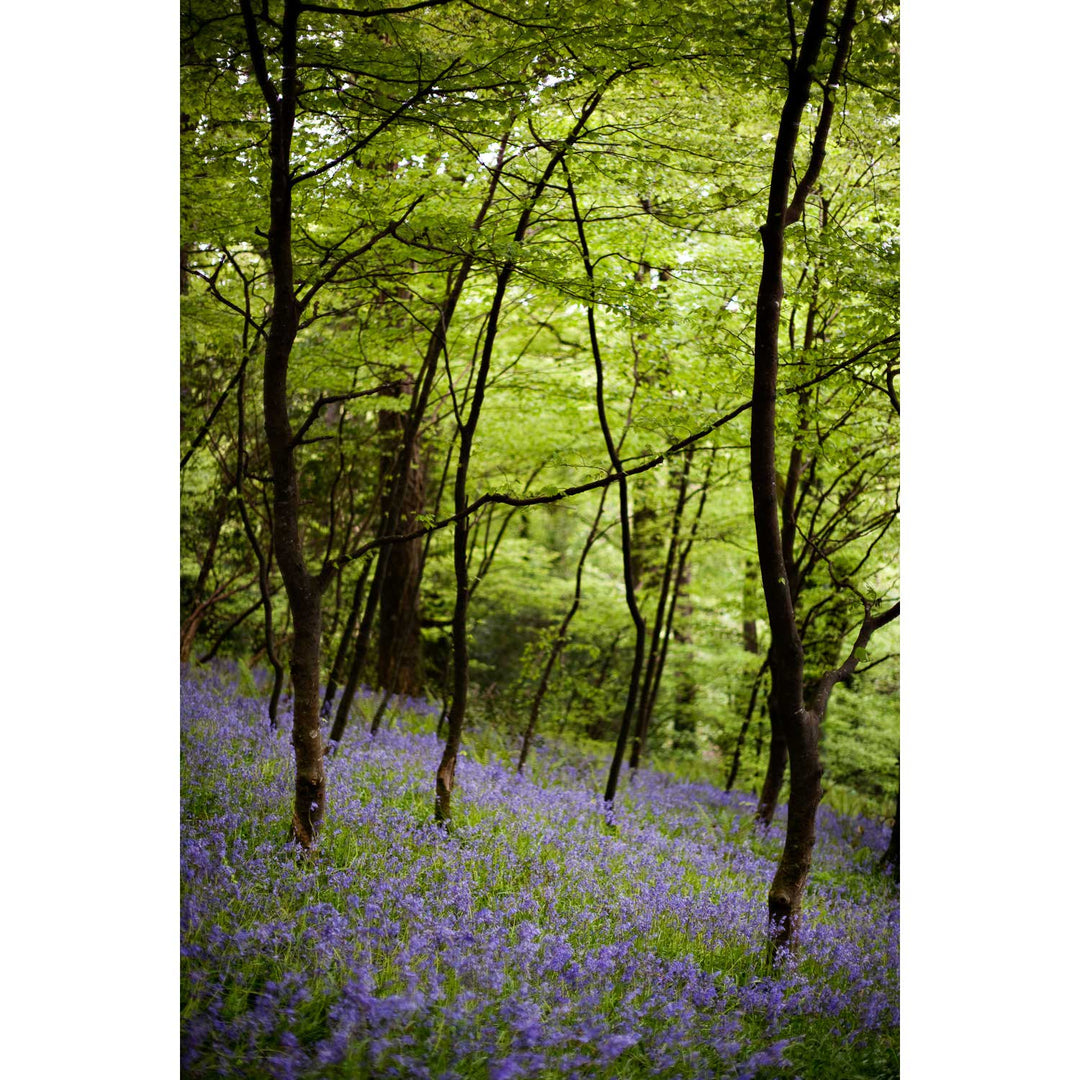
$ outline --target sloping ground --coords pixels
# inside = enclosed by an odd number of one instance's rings
[[[766,891],[783,838],[782,821],[764,836],[752,826],[753,800],[645,770],[621,787],[611,828],[600,809],[605,763],[561,757],[559,747],[542,747],[526,779],[502,762],[460,761],[451,835],[432,824],[433,776],[442,749],[422,705],[373,740],[354,727],[330,765],[328,814],[316,864],[300,864],[283,843],[290,814],[291,778],[288,718],[279,732],[268,731],[262,700],[242,695],[225,669],[182,680],[182,1008],[181,1049],[184,1076],[469,1078],[560,1077],[898,1077],[898,890],[873,870],[887,838],[881,827],[823,811],[798,960],[772,972],[762,965]]]

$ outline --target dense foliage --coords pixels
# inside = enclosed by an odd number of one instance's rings
[[[470,741],[460,769],[461,809],[453,835],[430,823],[428,790],[441,746],[433,731],[437,708],[413,700],[375,738],[357,737],[331,763],[331,800],[317,866],[299,863],[282,848],[282,825],[291,796],[289,739],[265,725],[263,698],[244,671],[222,666],[182,682],[182,1061],[187,1076],[290,1077],[719,1077],[883,1078],[898,1075],[898,891],[874,869],[888,835],[879,823],[822,811],[815,877],[808,892],[801,957],[770,970],[761,960],[766,916],[760,901],[782,840],[782,822],[763,832],[753,825],[754,799],[650,769],[639,772],[606,826],[600,810],[604,763],[555,740],[541,748],[522,777],[496,739]]]
[[[357,9],[292,0],[186,0],[182,9],[183,564],[180,661],[188,666],[185,1055],[190,1071],[294,1075],[751,1075],[779,1069],[824,1076],[879,1075],[895,1067],[895,891],[899,873],[897,670],[899,473],[897,9],[882,0],[743,2],[420,0],[400,7]],[[266,728],[253,727],[252,702],[190,671],[223,656],[266,668]],[[281,807],[293,787],[287,833],[265,832]],[[835,808],[876,814],[877,825],[839,820]],[[387,731],[412,704],[412,731]]]
[[[302,4],[297,49],[300,88],[292,140],[292,264],[302,309],[289,363],[287,401],[296,443],[302,549],[312,572],[333,567],[321,621],[323,679],[341,652],[340,686],[357,642],[376,552],[352,558],[378,537],[446,519],[454,504],[455,467],[488,334],[492,358],[464,486],[468,496],[548,497],[609,474],[598,412],[587,312],[594,311],[609,423],[625,468],[645,463],[749,401],[761,219],[790,46],[788,13],[801,25],[808,5],[561,1],[538,4],[435,4],[361,19]],[[898,378],[896,11],[891,3],[860,4],[840,112],[803,221],[789,229],[778,421],[778,472],[799,487],[798,543],[806,573],[798,599],[811,679],[842,659],[862,615],[858,597],[896,595]],[[270,124],[241,9],[226,0],[188,0],[182,7],[182,659],[234,656],[287,669],[294,627],[272,537],[274,486],[260,410],[262,354],[271,325],[275,277],[268,251]],[[649,635],[661,634],[646,754],[702,762],[703,776],[725,778],[739,749],[738,784],[759,790],[769,757],[768,676],[752,691],[770,641],[759,586],[748,480],[748,411],[629,481],[634,589]],[[634,655],[613,489],[599,513],[599,491],[520,510],[493,502],[473,513],[467,545],[470,724],[492,722],[524,732],[530,696],[553,648],[557,651],[536,727],[608,743],[617,733]],[[451,694],[450,624],[456,603],[452,528],[426,536],[396,582],[382,583],[361,681],[444,700]],[[845,680],[843,718],[826,720],[823,751],[827,800],[891,815],[898,783],[897,639],[894,626],[876,636],[863,665],[880,665]],[[272,79],[280,78],[281,8],[255,10]],[[436,370],[408,446],[402,440],[430,359]],[[559,628],[574,599],[577,564],[585,548],[580,602],[558,648]],[[396,476],[408,474],[412,494],[388,517]],[[498,313],[492,303],[505,267],[512,267]],[[594,110],[573,145],[568,142],[587,107]],[[797,449],[799,471],[782,467]]]

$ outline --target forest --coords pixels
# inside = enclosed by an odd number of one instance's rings
[[[180,34],[180,361],[181,1071],[193,1077],[561,1077],[870,1078],[899,1076],[899,307],[899,4],[874,0],[435,0],[382,7],[279,0],[182,0]]]

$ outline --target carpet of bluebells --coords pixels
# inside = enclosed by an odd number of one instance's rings
[[[272,732],[251,680],[224,666],[182,675],[181,1058],[184,1076],[453,1080],[574,1077],[843,1078],[898,1077],[898,888],[875,868],[888,836],[881,823],[839,817],[823,806],[798,955],[770,968],[764,964],[765,896],[783,839],[783,816],[766,834],[753,825],[753,798],[647,769],[623,778],[612,819],[605,818],[600,797],[607,765],[564,745],[541,745],[522,778],[506,756],[468,741],[458,766],[452,831],[433,825],[433,775],[441,752],[432,711],[424,702],[406,701],[373,740],[357,718],[328,767],[328,811],[316,861],[304,862],[285,843],[292,793],[290,717]]]

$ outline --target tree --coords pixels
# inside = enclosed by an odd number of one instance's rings
[[[756,308],[754,352],[754,400],[751,416],[751,480],[759,561],[771,635],[770,660],[773,698],[790,764],[791,789],[784,849],[768,895],[771,948],[793,947],[797,940],[798,917],[815,841],[815,817],[820,798],[819,726],[832,689],[839,680],[852,673],[873,632],[899,615],[899,603],[876,615],[872,600],[863,597],[863,617],[856,640],[843,664],[821,677],[811,708],[805,702],[803,642],[796,616],[780,524],[776,474],[776,409],[785,230],[800,219],[823,162],[836,99],[843,78],[856,17],[857,0],[847,0],[836,35],[834,51],[808,161],[789,202],[788,198],[802,115],[809,100],[821,51],[828,31],[829,0],[813,0],[800,43],[793,32],[787,92],[777,132],[766,219],[761,228],[763,256]]]
[[[368,10],[281,0],[265,5],[187,0],[184,9],[183,110],[184,513],[182,643],[185,657],[231,654],[275,668],[270,712],[288,710],[290,668],[298,771],[294,839],[312,847],[325,801],[323,751],[344,739],[362,681],[384,689],[370,728],[377,731],[393,694],[435,689],[445,702],[446,743],[436,779],[436,817],[449,820],[456,762],[470,723],[510,720],[528,748],[548,709],[562,729],[614,737],[609,801],[626,752],[639,764],[645,747],[729,748],[768,686],[776,698],[776,670],[750,685],[759,663],[742,657],[742,569],[750,546],[746,443],[753,387],[746,291],[754,280],[760,180],[774,151],[767,137],[778,84],[771,66],[790,28],[759,5],[662,4],[645,0],[628,11],[590,0],[554,0],[540,11],[434,2]],[[804,656],[803,696],[809,703],[842,659],[871,581],[884,592],[891,532],[860,570],[892,472],[846,473],[851,459],[879,457],[893,430],[869,431],[896,402],[895,348],[864,351],[891,332],[873,291],[893,272],[875,263],[875,216],[894,214],[879,168],[871,169],[872,207],[860,193],[858,150],[882,130],[864,102],[891,79],[881,40],[854,64],[859,92],[844,98],[843,154],[812,144],[801,203],[822,211],[798,217],[798,266],[807,266],[783,316],[804,343],[778,359],[774,445],[787,459],[781,550],[802,575],[786,574]],[[602,494],[618,494],[618,523],[602,521]],[[448,657],[431,635],[451,628]],[[311,702],[332,726],[324,743]],[[515,702],[510,687],[529,685],[532,699]],[[872,11],[859,34],[882,34]]]

